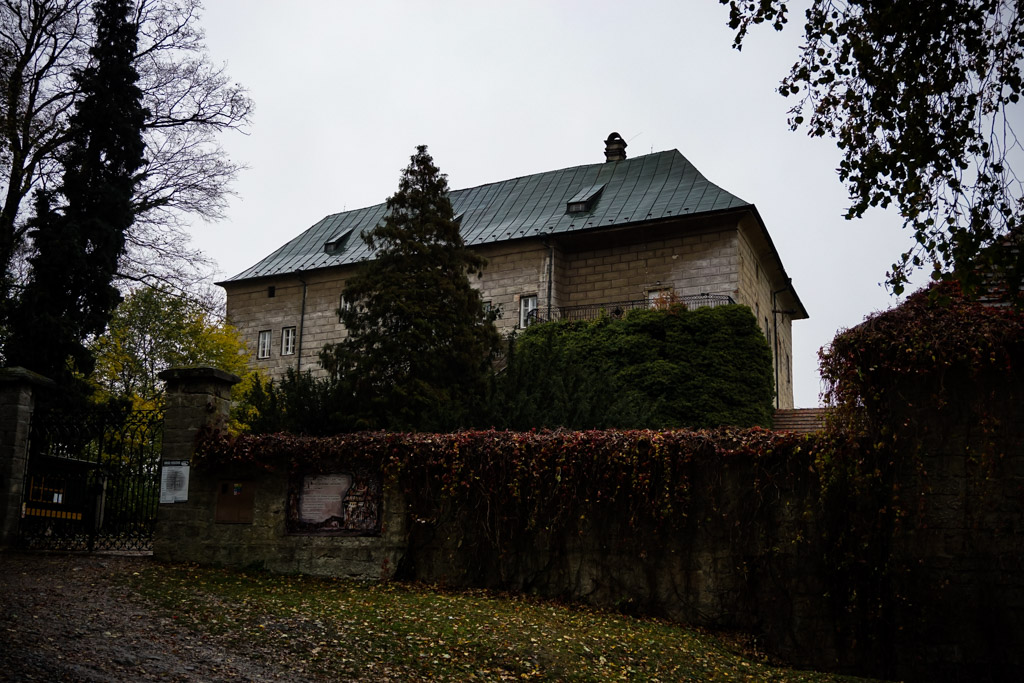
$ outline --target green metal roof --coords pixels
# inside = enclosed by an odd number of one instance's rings
[[[598,228],[616,227],[685,215],[705,214],[753,206],[710,182],[676,149],[614,162],[605,162],[546,172],[451,192],[450,197],[456,217],[461,216],[461,235],[468,246],[500,242],[546,234],[556,235]],[[358,236],[376,226],[385,215],[385,203],[328,216],[253,266],[225,281],[231,282],[350,264],[372,258],[372,253]],[[567,213],[568,202],[590,200],[588,211]]]

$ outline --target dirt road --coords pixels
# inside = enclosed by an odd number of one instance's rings
[[[151,559],[139,556],[27,554],[0,552],[0,681],[290,681],[308,680],[226,649],[217,643],[206,642],[169,618],[159,616],[126,593],[116,580],[120,574],[135,572]]]

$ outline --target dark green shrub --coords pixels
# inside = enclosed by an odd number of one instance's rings
[[[769,345],[748,307],[735,305],[693,310],[678,305],[665,310],[637,310],[620,319],[605,317],[592,321],[554,322],[533,326],[520,335],[510,347],[508,367],[497,377],[492,399],[492,426],[516,429],[540,427],[599,428],[661,428],[769,425],[773,407],[773,379]]]

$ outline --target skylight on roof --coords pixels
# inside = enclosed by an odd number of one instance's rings
[[[589,186],[582,189],[567,202],[566,213],[570,214],[586,212],[591,210],[596,203],[605,186],[605,182],[595,185]]]
[[[353,228],[349,228],[339,235],[333,238],[324,244],[324,252],[328,254],[338,254],[345,250],[345,248],[353,233]]]

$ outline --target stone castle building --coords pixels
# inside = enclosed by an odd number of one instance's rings
[[[666,301],[681,301],[692,307],[733,302],[749,306],[770,343],[775,369],[778,408],[792,408],[792,321],[808,317],[756,207],[709,182],[680,152],[673,150],[626,159],[624,140],[615,132],[605,141],[606,162],[561,169],[450,192],[450,198],[466,245],[489,261],[480,278],[471,278],[487,305],[501,310],[496,324],[503,334],[542,320],[595,317],[602,312],[614,315]],[[325,344],[337,342],[347,334],[338,314],[346,279],[372,255],[359,235],[375,226],[385,214],[385,204],[329,215],[253,266],[219,284],[226,289],[228,318],[249,344],[252,366],[277,379],[289,368],[319,372],[318,353]]]

